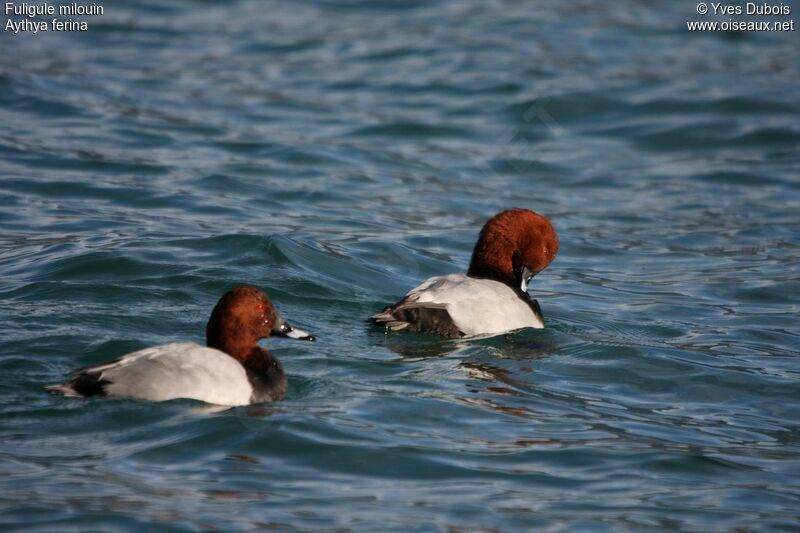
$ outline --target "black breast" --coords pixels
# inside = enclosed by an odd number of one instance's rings
[[[287,391],[287,380],[281,363],[273,356],[268,351],[258,348],[259,353],[249,356],[244,366],[247,373],[248,379],[253,389],[250,403],[263,403],[276,401],[284,398]]]

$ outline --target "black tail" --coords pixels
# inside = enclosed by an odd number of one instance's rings
[[[44,388],[52,393],[62,394],[66,396],[73,397],[103,396],[108,395],[104,387],[112,382],[100,378],[101,373],[93,373],[84,371],[72,378],[68,383],[64,384],[49,385]]]

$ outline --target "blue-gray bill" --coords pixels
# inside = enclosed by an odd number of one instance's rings
[[[315,336],[301,329],[292,327],[282,319],[279,319],[277,324],[273,329],[273,335],[283,337],[285,337],[297,340],[312,341],[316,340]]]

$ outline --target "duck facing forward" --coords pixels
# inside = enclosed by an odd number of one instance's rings
[[[213,310],[206,328],[207,347],[192,343],[173,343],[156,346],[130,353],[110,362],[77,370],[68,383],[46,386],[48,391],[74,397],[101,396],[130,398],[152,401],[162,401],[181,398],[197,400],[212,404],[234,406],[283,400],[287,389],[287,381],[282,365],[271,353],[257,345],[257,340],[274,335],[313,341],[314,337],[303,331],[289,326],[277,313],[267,295],[259,289],[251,286],[239,286],[224,294]]]
[[[432,277],[413,289],[397,303],[370,317],[369,321],[391,330],[402,330],[433,333],[453,338],[495,335],[523,328],[544,328],[544,321],[538,302],[527,294],[529,280],[549,265],[559,250],[558,236],[548,219],[530,210],[516,208],[499,212],[483,226],[473,252],[468,273]]]

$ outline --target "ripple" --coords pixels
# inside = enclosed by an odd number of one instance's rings
[[[463,137],[468,135],[468,131],[460,128],[450,126],[426,124],[415,122],[393,122],[364,127],[358,129],[352,132],[351,135],[360,136],[403,137]]]

